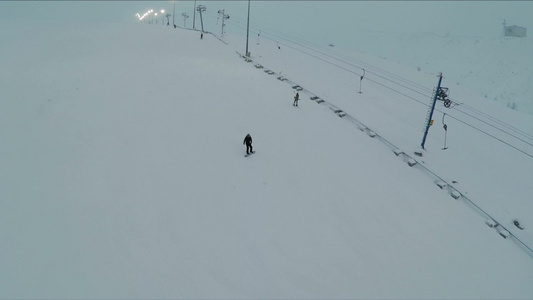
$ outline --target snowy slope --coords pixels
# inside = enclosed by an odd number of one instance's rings
[[[375,32],[356,32],[353,38],[354,48],[380,57],[385,60],[397,62],[428,75],[436,75],[441,71],[448,77],[448,87],[463,86],[475,92],[475,96],[499,103],[502,107],[510,107],[533,115],[533,102],[530,95],[532,84],[530,75],[533,64],[530,53],[533,53],[533,42],[532,38],[456,36],[443,36],[427,33],[414,33],[410,34]]]
[[[532,298],[533,259],[531,253],[484,224],[484,218],[463,201],[451,198],[421,169],[411,168],[380,141],[373,139],[323,105],[318,105],[302,93],[300,108],[292,107],[292,86],[258,70],[235,54],[244,44],[236,37],[226,45],[208,34],[201,41],[197,32],[143,25],[60,26],[41,23],[39,33],[32,26],[2,20],[0,35],[6,46],[1,48],[0,91],[0,237],[3,246],[0,256],[0,298]],[[516,234],[532,245],[528,182],[532,181],[531,158],[465,129],[453,134],[451,128],[461,126],[450,121],[449,150],[441,152],[441,137],[433,127],[423,163],[450,180],[455,178],[473,200],[507,225],[515,217],[520,217],[527,229]],[[347,79],[344,72],[298,54],[265,45],[253,49],[254,59],[287,76],[356,117],[408,153],[419,144],[426,107],[393,100],[399,96],[377,85],[365,85],[363,94],[356,93],[353,77]],[[533,126],[529,115],[494,109],[489,112],[514,125]],[[256,154],[245,159],[242,141],[247,132],[253,136]],[[435,78],[426,79],[432,88]],[[390,64],[389,70],[402,67]]]

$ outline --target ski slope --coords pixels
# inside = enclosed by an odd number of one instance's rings
[[[448,150],[441,150],[443,138],[437,111],[422,158],[412,155],[420,143],[427,107],[378,84],[377,68],[394,73],[408,68],[366,54],[352,53],[352,57],[368,64],[360,95],[358,74],[331,65],[331,57],[313,58],[296,50],[298,46],[266,41],[252,47],[253,62],[246,62],[236,54],[245,45],[242,37],[224,36],[224,43],[210,34],[200,40],[198,32],[159,26],[112,24],[37,24],[1,20],[0,38],[6,42],[0,50],[0,186],[0,299],[35,298],[190,298],[301,298],[531,298],[533,294],[533,254],[515,239],[533,247],[530,184],[533,179],[533,158],[454,119],[448,118]],[[453,87],[454,98],[529,134],[533,133],[533,117],[485,101],[462,87]],[[444,178],[517,236],[505,239],[485,224],[486,217],[461,198],[456,200],[437,186],[428,170]],[[325,105],[308,99],[315,94],[380,135],[375,139]],[[474,125],[530,154],[531,147],[480,121]],[[432,90],[438,80],[415,71],[402,73],[408,79]],[[299,108],[292,107],[294,90],[288,82],[275,79],[281,75],[302,86]],[[418,160],[418,165],[410,168],[381,138]],[[246,134],[251,133],[257,153],[245,159],[242,142]],[[253,66],[258,63],[277,73],[272,76]],[[442,105],[439,110],[462,119],[456,108],[445,111]],[[526,227],[524,231],[512,226],[515,217]]]

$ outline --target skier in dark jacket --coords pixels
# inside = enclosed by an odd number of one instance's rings
[[[294,101],[293,106],[297,106],[296,107],[298,106],[299,94],[298,92],[297,92],[294,98]]]
[[[246,144],[246,150],[247,154],[253,153],[252,140],[252,136],[251,138],[250,134],[247,134],[245,138],[244,137],[243,145]]]

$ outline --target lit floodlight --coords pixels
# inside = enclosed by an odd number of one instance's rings
[[[165,10],[161,10],[161,13],[165,13]]]

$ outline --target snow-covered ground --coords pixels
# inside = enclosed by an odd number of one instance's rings
[[[305,55],[298,46],[265,40],[251,47],[253,62],[247,64],[235,51],[243,52],[243,37],[224,36],[225,44],[208,34],[201,41],[197,32],[159,26],[104,24],[23,24],[10,20],[0,21],[0,63],[0,243],[0,298],[430,298],[533,298],[533,238],[533,207],[529,185],[533,180],[533,117],[488,101],[462,84],[446,83],[458,105],[450,109],[438,106],[422,158],[413,155],[421,141],[430,95],[438,77],[364,53],[353,53],[339,61],[336,53]],[[298,109],[292,106],[294,91],[289,83],[275,79],[281,75],[304,87]],[[514,234],[506,239],[485,224],[488,214]],[[431,171],[461,192],[465,198],[453,199],[446,188],[440,190]],[[247,132],[252,135],[257,153],[245,159],[242,141]],[[391,143],[418,161],[418,166],[410,167],[391,151]],[[340,119],[328,106],[308,99],[315,94],[350,115]],[[367,71],[360,95],[358,70],[345,62],[364,62]],[[347,119],[351,116],[380,135],[374,138]],[[440,120],[446,112],[448,150],[442,150],[444,134]],[[401,86],[377,76],[389,77],[401,74]],[[258,63],[278,73],[271,76],[253,66]],[[518,217],[525,230],[517,229],[511,222]],[[421,86],[429,90],[427,97],[416,93]],[[486,213],[476,210],[468,198]]]
[[[354,48],[385,59],[394,61],[418,70],[426,75],[436,75],[442,71],[449,80],[447,86],[453,89],[459,85],[476,92],[476,96],[497,102],[506,107],[533,114],[533,83],[531,75],[533,68],[533,38],[495,37],[441,36],[429,33],[414,33],[410,34],[373,32],[356,32],[352,42]],[[455,96],[452,90],[451,98]]]

